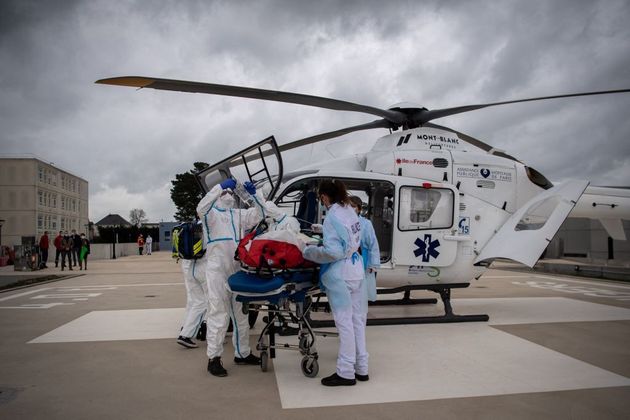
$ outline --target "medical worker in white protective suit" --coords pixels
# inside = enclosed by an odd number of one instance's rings
[[[361,225],[356,213],[351,207],[345,185],[339,180],[325,180],[320,183],[318,193],[320,200],[328,209],[323,225],[323,247],[307,246],[303,252],[304,258],[322,264],[320,268],[320,283],[328,298],[339,335],[340,345],[335,373],[321,380],[322,384],[326,386],[355,385],[357,380],[368,381],[368,357],[365,341],[365,315],[367,311],[367,293],[365,293],[365,279],[363,263],[358,251],[361,237]]]
[[[300,233],[300,223],[295,217],[289,216],[284,213],[278,208],[276,204],[268,200],[265,204],[266,217],[265,221],[268,223],[268,232],[279,231],[288,231],[296,235]]]
[[[366,285],[365,290],[369,301],[377,301],[376,282],[376,272],[380,267],[380,249],[373,225],[371,221],[360,214],[363,203],[359,197],[351,196],[350,199],[351,205],[357,214],[361,225],[361,253],[364,265],[366,280]]]
[[[233,323],[233,342],[235,353],[234,362],[238,364],[259,365],[261,360],[252,353],[249,343],[249,331],[248,316],[242,312],[242,304],[238,302],[228,288],[227,280],[229,276],[238,271],[239,265],[234,259],[235,252],[243,230],[250,229],[266,216],[262,199],[255,196],[256,188],[251,182],[245,182],[244,187],[254,199],[255,206],[248,209],[234,209],[235,199],[233,192],[236,187],[236,180],[228,179],[212,188],[200,202],[197,208],[197,212],[202,222],[206,241],[206,278],[208,291],[209,309],[207,320],[207,339],[208,371],[215,376],[226,376],[227,372],[222,365],[221,359],[224,338],[231,318]]]
[[[187,348],[197,348],[197,343],[191,339],[198,335],[199,330],[205,318],[208,307],[208,300],[206,280],[206,253],[201,258],[189,260],[185,259],[180,259],[181,268],[184,277],[187,299],[186,309],[182,329],[178,338],[177,343]]]

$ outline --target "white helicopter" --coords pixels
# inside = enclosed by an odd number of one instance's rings
[[[368,325],[432,322],[487,321],[487,315],[454,315],[450,302],[451,288],[468,287],[473,279],[479,279],[494,259],[507,258],[533,267],[567,216],[599,219],[612,239],[626,240],[621,219],[630,220],[630,190],[588,186],[588,181],[568,181],[555,186],[542,174],[513,157],[463,133],[429,122],[435,119],[492,106],[560,98],[630,92],[630,89],[569,94],[429,110],[414,104],[403,103],[384,109],[323,97],[253,88],[144,77],[118,77],[96,81],[102,84],[241,97],[305,105],[334,110],[360,112],[382,117],[375,121],[320,134],[279,146],[271,136],[197,173],[204,192],[228,176],[253,181],[288,214],[296,216],[307,230],[312,223],[320,223],[326,212],[318,202],[316,191],[319,180],[334,178],[345,182],[350,193],[361,197],[366,204],[364,212],[374,225],[381,252],[381,269],[378,274],[379,293],[406,293],[401,301],[381,301],[377,303],[435,303],[436,299],[410,299],[410,291],[424,289],[439,293],[445,308],[444,316],[385,319],[369,319]],[[379,138],[369,152],[317,163],[293,172],[283,173],[282,152],[358,131],[376,128],[388,128],[389,134]]]

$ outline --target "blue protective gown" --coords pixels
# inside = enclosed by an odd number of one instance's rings
[[[371,221],[359,215],[359,219],[361,224],[361,250],[365,271],[365,289],[368,301],[376,301],[377,297],[376,286],[376,275],[375,270],[380,269],[380,251],[378,241]],[[369,272],[370,267],[375,271]]]
[[[361,225],[355,212],[350,205],[344,206],[334,204],[329,210],[323,225],[323,247],[310,246],[305,248],[303,254],[306,259],[322,264],[320,271],[320,283],[327,296],[339,335],[340,343],[336,368],[336,372],[341,378],[354,379],[355,374],[368,375],[368,354],[366,348],[365,331],[367,311],[367,294],[365,290],[365,274],[362,260],[357,252],[361,241]]]

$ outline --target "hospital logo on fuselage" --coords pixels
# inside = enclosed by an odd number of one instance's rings
[[[414,256],[418,257],[422,256],[422,262],[429,262],[432,256],[436,260],[440,253],[436,250],[439,248],[440,244],[439,240],[432,240],[432,234],[424,234],[424,240],[417,238],[414,243],[418,248],[414,252]]]

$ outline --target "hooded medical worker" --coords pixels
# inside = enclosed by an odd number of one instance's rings
[[[365,315],[367,308],[363,263],[358,251],[361,235],[361,225],[355,212],[350,205],[346,188],[342,181],[334,180],[324,180],[319,184],[318,193],[320,200],[328,209],[323,225],[323,247],[307,246],[303,253],[305,259],[322,264],[320,271],[321,288],[326,292],[340,340],[340,345],[335,373],[321,380],[322,384],[326,386],[356,385],[356,379],[363,381],[368,380],[368,356],[365,343]]]
[[[256,187],[250,182],[246,182],[243,186],[252,197],[255,205],[248,209],[234,209],[235,201],[233,192],[238,184],[234,179],[228,179],[213,187],[200,202],[197,208],[197,212],[203,224],[204,235],[206,242],[206,276],[209,305],[207,320],[207,339],[208,371],[215,376],[227,376],[227,372],[221,362],[224,338],[231,318],[234,326],[232,339],[235,352],[234,363],[246,365],[260,365],[260,359],[252,353],[249,343],[249,327],[247,314],[243,314],[241,303],[236,301],[227,284],[228,277],[239,269],[239,265],[234,259],[235,252],[241,236],[241,229],[250,229],[266,216],[262,199],[256,196]]]
[[[367,300],[372,301],[376,301],[377,297],[376,288],[376,270],[380,268],[380,249],[373,225],[371,221],[360,214],[363,204],[362,200],[358,197],[352,195],[350,198],[351,205],[357,214],[361,225],[361,253],[364,265],[366,280],[365,291],[367,295]]]
[[[284,213],[278,208],[276,204],[270,201],[265,202],[266,220],[268,224],[268,231],[281,231],[285,230],[296,234],[300,234],[300,223],[295,217],[289,216]]]

